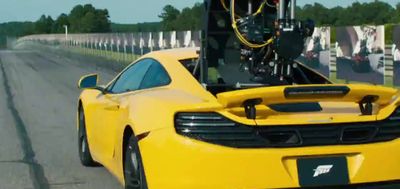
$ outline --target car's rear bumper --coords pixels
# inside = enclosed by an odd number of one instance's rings
[[[322,187],[318,187],[300,188],[303,189],[321,189],[325,188],[334,189],[399,189],[400,187],[400,181],[388,181],[384,182],[369,183],[359,184],[354,184],[343,186],[336,186]],[[290,188],[293,189],[300,189],[298,188]]]
[[[300,187],[297,170],[297,158],[346,156],[347,161],[350,184],[360,184],[371,183],[373,187],[400,180],[400,139],[389,142],[359,145],[310,147],[286,148],[240,149],[226,147],[210,144],[181,136],[175,133],[174,129],[165,129],[152,132],[139,143],[142,154],[149,188],[177,189],[182,188],[197,188],[236,189],[293,188]]]

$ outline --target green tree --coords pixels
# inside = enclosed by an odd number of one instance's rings
[[[54,20],[49,16],[42,15],[39,20],[35,23],[35,33],[42,33],[47,34],[52,32],[53,24],[54,24]]]
[[[400,21],[399,14],[400,16],[399,7],[396,14],[396,9],[389,4],[382,1],[376,0],[370,3],[366,3],[354,2],[351,6],[344,8],[339,6],[329,9],[318,3],[312,4],[308,4],[302,7],[297,8],[298,17],[302,19],[309,18],[315,20],[317,25],[341,26],[354,25],[362,25],[366,24],[379,25],[396,22],[396,20]]]
[[[68,20],[70,25],[70,32],[81,33],[106,32],[110,32],[111,30],[111,23],[109,19],[109,14],[107,9],[101,10],[103,9],[97,9],[90,4],[85,4],[87,5],[78,5],[73,8],[68,16]]]
[[[103,9],[105,10],[97,10],[94,12],[95,18],[95,23],[93,23],[95,26],[93,31],[91,32],[110,32],[111,30],[111,23],[109,19],[109,13],[107,9]]]
[[[192,7],[192,11],[193,17],[192,17],[194,21],[194,29],[196,29],[198,30],[202,28],[203,24],[204,15],[205,11],[205,7],[203,3],[197,3]]]
[[[317,3],[313,4],[315,5],[306,4],[302,9],[300,17],[302,17],[302,19],[307,19],[320,18],[317,20],[315,20],[317,25],[327,25],[330,21],[330,17],[328,9],[321,4]]]
[[[81,20],[84,16],[85,14],[84,9],[82,5],[78,5],[73,8],[68,16],[68,18],[70,25],[70,31],[73,32],[80,32],[81,30]]]
[[[162,13],[158,17],[162,19],[162,26],[163,30],[168,31],[172,30],[176,30],[175,22],[179,15],[180,15],[180,11],[171,5],[166,5],[163,9]]]
[[[187,8],[189,7],[182,9],[181,15],[180,13],[177,18],[173,21],[175,30],[179,30],[194,29],[193,24],[192,12],[191,8]]]
[[[204,4],[200,3],[196,3],[193,7],[187,7],[180,11],[174,7],[170,5],[164,6],[163,11],[159,16],[162,20],[161,22],[162,26],[162,29],[166,31],[175,30],[196,30],[201,29],[202,24],[203,22],[204,8]]]
[[[156,32],[161,31],[161,23],[159,22],[149,22],[147,23],[129,24],[122,24],[112,23],[111,26],[112,32],[118,32],[122,33],[131,32]]]
[[[392,23],[400,23],[400,4],[399,2],[396,6],[396,9],[394,15],[395,13],[395,15],[392,20]]]
[[[342,15],[345,10],[343,7],[338,6],[336,7],[335,7],[331,9],[330,8],[329,15],[329,20],[328,25],[332,25],[333,26],[338,25],[338,24],[340,21],[339,16]]]
[[[360,14],[362,14],[364,18],[362,19],[367,21],[370,22],[365,24],[370,24],[381,25],[389,23],[391,21],[395,14],[395,10],[392,6],[387,3],[379,1],[375,1],[371,3],[364,3],[362,8]]]
[[[69,25],[68,15],[64,14],[61,14],[55,21],[53,27],[53,31],[51,32],[56,33],[61,33],[65,32],[64,25],[65,27],[65,25],[69,27],[70,23]]]
[[[84,17],[80,20],[80,28],[79,32],[84,33],[90,33],[96,31],[96,16],[94,12],[87,12]]]

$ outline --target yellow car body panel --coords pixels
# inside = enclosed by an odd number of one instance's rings
[[[166,129],[151,133],[146,140],[142,141],[140,145],[147,175],[149,183],[149,188],[163,188],[167,189],[180,188],[188,188],[199,189],[203,188],[222,189],[256,189],[279,188],[290,188],[299,187],[296,159],[308,157],[343,156],[347,158],[350,180],[352,184],[399,180],[400,156],[397,149],[400,144],[400,139],[391,142],[371,144],[344,146],[330,146],[278,149],[236,149],[213,145],[176,135],[173,130]]]
[[[285,89],[297,86],[288,86],[268,87],[221,93],[216,97],[207,91],[203,87],[186,69],[178,60],[198,58],[195,49],[179,49],[151,53],[139,59],[152,58],[161,63],[172,78],[172,82],[166,86],[129,92],[120,94],[106,94],[94,89],[85,89],[79,98],[85,114],[86,131],[89,145],[94,160],[101,163],[115,175],[121,183],[124,183],[123,166],[123,136],[126,128],[131,128],[136,136],[146,133],[150,134],[139,141],[147,182],[150,188],[176,189],[181,188],[255,189],[268,188],[288,188],[300,186],[298,178],[296,159],[307,157],[343,156],[347,159],[350,183],[363,183],[400,180],[400,139],[385,142],[351,145],[340,145],[285,148],[246,148],[242,149],[217,145],[182,136],[176,133],[174,118],[177,112],[216,112],[233,121],[250,126],[259,127],[286,125],[338,124],[343,123],[380,121],[389,117],[400,104],[398,90],[372,85],[323,85],[327,86],[347,86],[351,91],[344,97],[317,96],[319,98],[286,99],[283,95]],[[319,101],[324,108],[322,112],[294,113],[279,113],[267,107],[268,103],[283,103],[288,102],[304,102]],[[256,120],[247,119],[240,103],[249,98],[263,98],[264,103],[257,106],[259,113]],[[378,96],[372,115],[361,116],[357,103],[366,93]]]

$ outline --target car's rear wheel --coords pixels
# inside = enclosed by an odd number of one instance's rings
[[[131,136],[125,148],[124,161],[124,169],[125,185],[125,189],[147,189],[147,185],[145,177],[143,165],[141,156],[138,144],[138,142],[135,136]]]
[[[80,160],[82,165],[90,167],[98,165],[97,164],[97,163],[93,161],[93,159],[91,155],[88,143],[86,129],[84,111],[83,113],[82,107],[79,112],[79,123],[78,140],[79,154]]]

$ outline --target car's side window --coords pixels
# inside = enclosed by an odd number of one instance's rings
[[[140,86],[140,89],[145,89],[163,86],[167,85],[171,83],[171,79],[169,75],[165,69],[160,63],[155,60],[152,60],[153,62],[151,66],[147,72]]]
[[[122,93],[131,91],[138,90],[142,81],[148,70],[151,66],[153,62],[152,59],[144,59],[134,64],[129,68],[122,73],[112,85],[110,89],[109,88],[109,92],[114,93]]]

